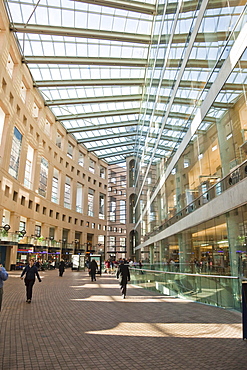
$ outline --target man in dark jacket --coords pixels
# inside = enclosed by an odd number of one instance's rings
[[[93,258],[93,260],[89,262],[89,272],[91,277],[91,281],[96,281],[96,271],[98,270],[98,266],[95,260]]]
[[[1,310],[2,303],[3,289],[3,281],[7,280],[8,276],[8,274],[4,267],[0,264],[0,312]]]
[[[126,296],[127,286],[128,281],[130,281],[130,276],[129,267],[126,260],[122,260],[119,266],[118,267],[117,273],[117,277],[119,280],[120,288],[123,300]]]
[[[62,277],[65,269],[65,263],[63,259],[62,258],[59,264],[59,276]]]
[[[40,283],[41,281],[41,279],[39,275],[37,267],[34,264],[34,259],[30,259],[29,263],[24,269],[21,275],[21,279],[23,279],[23,276],[26,274],[24,281],[26,286],[26,301],[27,303],[31,303],[32,296],[32,292],[33,286],[35,282],[35,275],[36,275]]]

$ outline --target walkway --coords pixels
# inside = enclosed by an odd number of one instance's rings
[[[20,273],[15,271],[9,273],[9,278],[5,283],[3,305],[0,315],[1,340],[0,345],[0,369],[7,370],[23,369],[28,370],[93,369],[102,370],[119,369],[175,370],[187,369],[235,370],[247,369],[246,349],[247,342],[242,340],[241,314],[218,308],[164,296],[129,285],[126,300],[121,298],[117,281],[113,276],[103,275],[94,282],[90,282],[89,277],[85,272],[74,272],[66,270],[63,277],[58,277],[58,270],[41,272],[42,283],[35,282],[33,301],[30,305],[25,302],[25,290],[23,281],[19,279]]]

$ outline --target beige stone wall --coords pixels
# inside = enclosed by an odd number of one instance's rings
[[[41,225],[41,233],[44,238],[49,237],[49,227],[55,228],[55,240],[61,240],[63,229],[69,230],[67,243],[73,243],[76,231],[83,234],[80,241],[82,245],[87,242],[87,233],[93,234],[92,243],[97,245],[99,235],[106,235],[106,228],[107,220],[99,219],[99,193],[104,194],[107,201],[107,164],[86,150],[82,145],[78,145],[75,139],[67,134],[64,128],[56,119],[48,107],[44,105],[44,101],[38,90],[33,86],[33,82],[27,66],[22,62],[22,58],[15,40],[14,34],[9,32],[9,26],[4,7],[2,3],[0,3],[0,108],[5,116],[0,147],[0,218],[6,211],[10,213],[10,219],[11,233],[19,230],[20,219],[24,217],[27,221],[26,226],[27,236],[34,235],[36,222]],[[14,128],[18,129],[22,135],[22,142],[18,178],[14,178],[8,173]],[[41,160],[42,156],[49,162],[47,193],[43,198],[38,192]],[[31,189],[24,186],[24,177],[28,146],[29,144],[34,150],[34,160]],[[60,193],[59,204],[55,204],[51,200],[52,177],[54,168],[60,171]],[[71,178],[72,196],[71,210],[63,207],[64,197],[64,187],[66,175]],[[76,212],[76,186],[77,182],[83,185],[84,205],[83,213]],[[89,188],[94,190],[94,217],[87,216],[88,194]],[[14,65],[12,77],[8,72],[7,67],[9,55],[13,59]],[[7,263],[14,263],[17,248],[12,248]],[[74,146],[73,160],[67,156],[68,142]],[[78,164],[79,151],[85,154],[85,162],[83,167]],[[96,162],[95,173],[89,171],[89,158]],[[60,149],[56,144],[56,140],[58,131],[62,137],[62,145]],[[21,96],[23,83],[26,89],[26,96],[25,101]],[[34,103],[38,108],[38,117],[34,118],[33,111]],[[105,178],[100,177],[100,166],[105,167]]]

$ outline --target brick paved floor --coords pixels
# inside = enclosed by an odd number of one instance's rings
[[[83,272],[73,272],[67,269],[62,278],[58,276],[58,270],[41,272],[42,283],[36,282],[34,286],[33,302],[29,305],[25,301],[25,289],[23,281],[19,279],[20,273],[15,271],[9,273],[9,278],[5,283],[3,305],[0,315],[0,370],[22,369],[26,370],[95,369],[103,370],[116,369],[156,369],[175,370],[185,369],[238,370],[247,369],[247,342],[242,340],[241,314],[239,313],[164,296],[129,285],[126,300],[121,298],[117,281],[113,276],[103,275],[94,282],[90,282],[88,275]]]

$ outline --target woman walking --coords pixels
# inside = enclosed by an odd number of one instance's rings
[[[34,259],[30,259],[29,263],[24,269],[21,275],[21,279],[23,279],[23,276],[26,274],[24,281],[26,286],[26,301],[27,303],[31,303],[32,296],[32,292],[33,286],[35,282],[35,275],[36,275],[40,283],[41,281],[41,279],[39,275],[38,270],[34,263]]]

